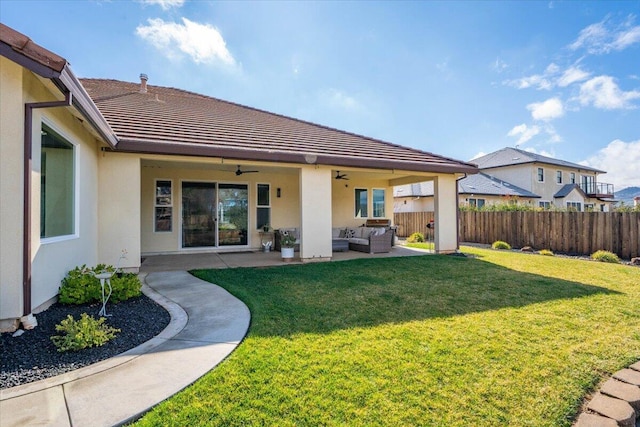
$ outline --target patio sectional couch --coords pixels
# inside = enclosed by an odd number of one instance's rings
[[[382,253],[389,252],[393,244],[395,231],[390,227],[370,227],[363,226],[350,228],[338,227],[332,229],[332,247],[333,251],[344,251],[353,250],[368,253]],[[281,237],[284,233],[293,234],[296,238],[296,244],[294,250],[299,252],[300,244],[299,230],[296,228],[284,228],[275,231],[274,236],[274,248],[277,252],[281,250]]]

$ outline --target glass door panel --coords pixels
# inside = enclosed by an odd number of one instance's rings
[[[216,246],[216,220],[217,216],[216,209],[216,183],[189,182],[182,182],[182,247],[186,248],[191,247],[201,247]]]
[[[218,246],[248,245],[248,186],[244,184],[219,184],[218,189]]]

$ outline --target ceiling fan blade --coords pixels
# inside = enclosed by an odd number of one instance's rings
[[[235,170],[235,175],[238,176],[239,176],[245,173],[257,173],[260,171],[256,170],[241,170],[241,168],[239,164],[236,171]]]

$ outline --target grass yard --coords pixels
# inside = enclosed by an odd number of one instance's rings
[[[253,318],[248,337],[228,359],[192,386],[163,403],[139,420],[135,425],[304,426],[571,426],[585,396],[611,373],[640,359],[640,269],[627,266],[464,247],[474,258],[433,255],[418,257],[367,259],[340,262],[278,267],[196,271],[197,276],[226,288],[249,306]]]

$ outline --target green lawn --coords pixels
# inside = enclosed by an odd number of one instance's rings
[[[227,360],[192,386],[162,404],[143,417],[136,425],[305,426],[570,426],[585,396],[607,375],[640,359],[640,268],[511,252],[463,248],[473,258],[433,255],[418,257],[373,259],[279,267],[196,271],[195,275],[224,287],[248,305],[253,317],[248,337]]]

